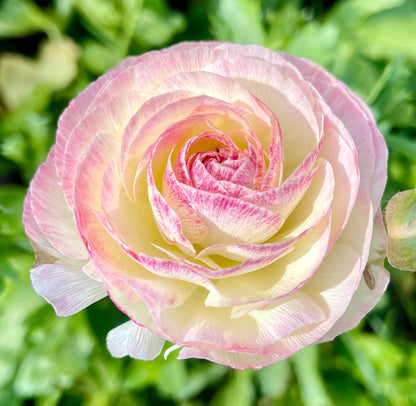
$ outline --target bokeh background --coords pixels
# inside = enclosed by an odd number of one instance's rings
[[[21,224],[22,202],[30,180],[54,141],[57,119],[69,101],[99,75],[128,55],[135,55],[185,40],[216,40],[259,44],[316,61],[346,83],[370,105],[389,147],[389,181],[383,200],[383,207],[395,192],[416,186],[416,0],[410,0],[262,0],[35,0],[0,0],[0,346],[0,405],[85,405],[89,406],[124,405],[240,406],[299,405],[387,405],[416,406],[416,274],[401,272],[390,267],[392,279],[387,292],[377,306],[355,330],[324,344],[306,349],[287,360],[259,371],[238,371],[202,360],[177,361],[173,352],[166,361],[161,357],[152,362],[111,358],[105,347],[106,333],[126,319],[107,298],[70,318],[58,318],[48,304],[32,290],[29,279],[29,270],[34,258]]]

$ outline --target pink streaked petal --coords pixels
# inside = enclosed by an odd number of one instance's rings
[[[176,75],[182,72],[196,72],[200,71],[202,67],[219,57],[226,56],[226,52],[214,50],[207,47],[200,47],[196,48],[173,52],[169,49],[162,50],[164,51],[145,54],[149,62],[144,67],[141,64],[133,65],[126,69],[101,92],[100,97],[102,101],[111,96],[115,89],[121,89],[124,93],[133,90],[141,90],[143,94],[148,99],[159,94],[166,92],[166,89],[160,90],[158,88],[163,81]],[[168,92],[175,89],[171,88]],[[154,56],[158,52],[157,57]]]
[[[319,159],[317,162],[316,172],[312,181],[303,196],[294,209],[286,219],[283,226],[276,236],[270,242],[280,241],[283,237],[285,239],[292,238],[301,234],[312,227],[331,210],[333,210],[334,200],[334,191],[336,183],[331,164],[326,161]]]
[[[294,240],[285,241],[273,244],[219,244],[213,245],[202,250],[197,256],[198,259],[211,255],[219,255],[223,257],[238,261],[249,259],[252,259],[273,256],[280,252],[284,252],[293,244]]]
[[[315,324],[324,320],[326,316],[323,310],[306,294],[303,291],[299,290],[288,296],[254,310],[249,313],[250,316],[255,318],[259,326],[268,332],[269,338],[268,342],[272,343],[284,337],[302,327],[306,325]]]
[[[61,255],[57,249],[53,247],[49,241],[39,228],[37,223],[33,215],[31,205],[31,189],[29,188],[24,201],[22,221],[24,225],[26,234],[27,234],[31,242],[32,246],[36,246],[38,248],[34,251],[46,256],[51,256],[56,258]]]
[[[69,316],[78,312],[108,295],[103,284],[90,278],[79,268],[69,265],[56,263],[54,264],[43,264],[32,269],[31,274],[32,283],[37,293],[42,296],[52,305],[59,316]]]
[[[72,206],[74,202],[74,185],[78,166],[83,156],[87,151],[94,137],[100,133],[105,133],[107,137],[112,138],[118,144],[115,151],[120,150],[121,144],[121,139],[126,125],[131,117],[140,105],[141,97],[140,93],[129,92],[129,93],[118,95],[112,98],[90,110],[72,131],[71,136],[66,145],[64,156],[64,162],[62,178],[62,188],[68,203]]]
[[[113,158],[114,150],[110,139],[104,136],[99,135],[94,140],[90,148],[79,167],[79,171],[76,181],[77,222],[82,232],[82,236],[90,252],[91,259],[94,264],[107,288],[114,286],[125,294],[130,302],[134,303],[141,299],[151,303],[151,307],[175,306],[184,301],[197,287],[191,284],[176,280],[161,278],[152,274],[143,268],[128,255],[103,225],[97,215],[101,210],[101,187],[105,169]]]
[[[279,122],[271,110],[259,100],[258,101],[259,105],[267,112],[270,118],[270,128],[271,136],[270,134],[269,158],[270,162],[263,180],[261,188],[263,191],[277,186],[281,183],[283,175],[283,150],[282,152],[283,144],[282,133]]]
[[[208,227],[208,232],[206,238],[201,244],[205,246],[220,242],[241,243],[259,243],[265,241],[275,234],[281,226],[282,222],[281,216],[263,208],[242,200],[191,188],[184,184],[183,188],[188,197],[188,200],[203,219]]]
[[[205,274],[213,279],[218,279],[227,278],[233,276],[244,275],[255,271],[259,271],[291,252],[293,247],[291,246],[287,246],[276,251],[272,255],[255,258],[250,258],[239,264],[231,267],[211,270],[209,269],[205,270]],[[216,306],[218,302],[222,302],[222,292],[215,291],[209,294],[206,304],[208,306]]]
[[[201,257],[197,256],[194,258],[209,266],[209,268],[206,267],[187,260],[164,248],[156,246],[160,251],[165,253],[176,262],[180,264],[183,264],[193,272],[204,278],[217,279],[245,274],[263,268],[291,251],[293,242],[287,244],[283,243],[278,247],[274,247],[268,250],[268,255],[259,256],[252,258],[245,258],[243,263],[229,267],[221,267],[213,261],[208,256]],[[220,296],[220,294],[214,285],[200,284],[200,285],[205,287],[214,295]]]
[[[143,254],[141,254],[136,257],[137,262],[149,271],[165,278],[170,278],[187,282],[203,287],[209,291],[214,292],[218,292],[215,286],[200,270],[200,268],[184,261],[183,263],[176,261],[160,258],[149,257]]]
[[[297,166],[304,158],[318,143],[320,134],[319,123],[316,118],[315,101],[310,97],[308,85],[303,81],[294,81],[272,65],[259,59],[245,58],[230,58],[216,61],[203,69],[205,70],[229,77],[242,85],[253,95],[264,103],[274,114],[277,118],[283,135],[283,149],[286,161],[285,166]],[[261,74],[261,82],[258,81]]]
[[[152,211],[156,224],[166,241],[170,243],[174,243],[181,247],[186,253],[195,253],[192,243],[187,238],[184,234],[181,221],[179,217],[169,205],[165,198],[162,195],[157,188],[150,169],[148,169],[148,189],[149,199],[152,209]]]
[[[147,361],[155,359],[160,353],[163,347],[165,340],[145,328],[138,325],[132,321],[128,321],[110,331],[107,336],[107,347],[112,356],[116,358],[120,358],[128,355],[133,358]]]
[[[132,144],[138,136],[141,127],[157,113],[162,110],[167,106],[177,101],[183,100],[191,96],[190,92],[180,91],[166,93],[153,97],[145,102],[140,107],[131,118],[124,131],[120,157],[121,167],[123,176],[122,180],[125,188],[131,199],[134,200],[133,191],[133,184],[136,172],[135,169],[138,164],[128,165],[134,156],[138,162],[149,146],[158,137],[157,133],[152,137],[147,134],[140,138],[140,142],[136,142],[131,149]]]
[[[308,345],[315,343],[329,331],[336,322],[345,313],[354,294],[357,290],[368,259],[373,226],[372,221],[373,216],[371,201],[367,191],[361,190],[357,198],[358,202],[354,208],[347,225],[340,237],[330,251],[326,259],[321,265],[315,275],[302,289],[306,293],[326,312],[327,316],[326,320],[317,326],[304,327],[280,342],[294,352]]]
[[[328,213],[315,228],[294,244],[294,249],[258,272],[245,273],[235,278],[224,278],[218,280],[216,286],[220,293],[215,295],[210,293],[206,301],[212,306],[239,306],[264,301],[272,301],[290,294],[304,286],[313,276],[326,256],[329,239],[329,228],[330,214]]]
[[[244,85],[240,85],[230,77],[226,77],[219,74],[206,71],[183,71],[163,81],[156,91],[161,92],[180,90],[192,91],[196,95],[202,95],[221,100],[232,105],[242,106],[251,109],[257,117],[265,123],[269,122],[268,116],[259,105],[256,98],[248,91]]]
[[[66,146],[67,143],[72,131],[76,126],[94,105],[94,101],[104,87],[115,77],[132,63],[137,63],[138,58],[131,57],[124,60],[117,66],[111,69],[91,84],[74,99],[70,103],[61,116],[58,122],[56,149],[57,160],[56,164],[58,176],[61,177],[63,172],[63,157]]]
[[[261,192],[253,192],[244,196],[244,199],[249,201],[266,207],[280,214],[285,218],[290,214],[302,198],[316,175],[317,168],[312,168],[314,167],[324,139],[322,139],[316,148],[311,151],[305,159],[284,182],[281,186]]]
[[[372,114],[370,110],[357,94],[354,93],[346,86],[340,82],[328,72],[318,65],[305,59],[299,59],[287,54],[282,54],[282,56],[295,66],[301,72],[305,79],[311,82],[323,97],[331,109],[342,121],[353,138],[358,152],[358,160],[362,181],[365,185],[371,189],[373,205],[373,209],[377,208],[384,190],[386,179],[387,148],[383,137],[377,128]]]
[[[77,168],[77,176],[75,180],[75,190],[76,192],[75,199],[77,210],[76,214],[81,210],[85,209],[90,210],[101,211],[101,192],[103,185],[103,177],[108,164],[117,153],[119,144],[113,137],[109,137],[104,133],[98,133],[90,143],[89,147]]]
[[[123,269],[118,269],[107,263],[103,263],[97,256],[97,261],[101,261],[100,263],[105,269],[105,284],[110,284],[124,293],[127,297],[128,302],[134,303],[140,300],[144,301],[152,314],[154,319],[161,310],[166,309],[180,307],[189,297],[201,288],[194,284],[175,279],[167,278],[162,278],[152,273],[135,263]],[[128,306],[124,308],[128,309]]]
[[[30,197],[31,211],[39,229],[52,245],[63,255],[73,259],[84,259],[88,258],[88,254],[81,239],[75,223],[74,216],[67,204],[63,195],[56,172],[54,161],[54,150],[53,148],[48,157],[47,161],[40,166],[30,186]],[[43,244],[40,239],[38,244]]]
[[[331,227],[332,231],[331,239],[333,243],[342,231],[346,224],[355,204],[358,191],[360,184],[360,175],[357,163],[357,152],[354,146],[349,145],[348,141],[341,137],[338,131],[331,126],[326,130],[326,139],[318,156],[329,161],[333,170],[335,179],[335,183],[334,196],[338,196],[333,202],[333,214]]]

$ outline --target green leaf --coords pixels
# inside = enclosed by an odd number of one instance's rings
[[[219,41],[228,41],[243,44],[265,44],[266,37],[261,17],[261,4],[259,0],[217,0],[215,10],[209,17],[214,35]]]
[[[372,392],[377,391],[379,395],[377,404],[384,405],[391,404],[389,405],[411,406],[415,404],[416,400],[416,378],[414,374],[416,366],[416,347],[413,341],[403,342],[396,339],[392,341],[388,341],[376,336],[368,334],[357,334],[351,339],[349,344],[360,357],[364,357],[369,364],[366,368],[369,372],[371,367],[374,374],[374,380],[371,384],[373,387]]]
[[[135,39],[140,46],[148,48],[160,47],[170,42],[174,35],[184,30],[186,26],[186,21],[183,15],[177,12],[159,13],[149,8],[144,7],[140,16],[135,32]]]
[[[117,37],[118,32],[117,32],[122,20],[120,1],[98,0],[73,0],[74,9],[78,12],[85,27],[95,38],[107,44],[115,41]]]
[[[57,26],[51,17],[36,6],[33,2],[25,0],[4,0],[1,5],[0,10],[0,37],[18,37],[27,35],[34,32],[46,32],[51,37],[57,38],[60,34]]]
[[[363,384],[367,387],[371,394],[380,406],[388,406],[385,395],[378,384],[378,376],[368,356],[368,353],[364,349],[360,347],[354,337],[351,333],[346,333],[340,336],[340,338],[351,354],[358,368],[360,378],[362,379]],[[382,357],[382,353],[379,353],[378,357]]]
[[[41,323],[34,329],[30,331],[29,339],[32,344],[19,366],[14,383],[14,388],[17,394],[22,397],[47,396],[71,387],[79,376],[88,369],[88,357],[92,351],[93,343],[89,333],[81,321],[82,316],[74,316],[69,319],[53,317],[50,321]]]
[[[307,406],[318,406],[332,405],[332,402],[326,391],[325,385],[321,376],[318,364],[318,346],[312,346],[306,348],[299,352],[293,355],[291,359],[294,365],[295,373],[299,383],[303,403]]]
[[[373,58],[378,58],[389,59],[399,54],[402,54],[416,62],[416,50],[414,37],[411,33],[416,32],[416,3],[412,0],[408,0],[402,6],[384,11],[372,16],[367,20],[365,24],[361,25],[357,35],[359,42],[360,49],[369,56]]]
[[[231,405],[236,406],[251,406],[254,402],[255,396],[253,380],[253,370],[238,371],[234,370],[231,371],[229,380],[223,384],[219,390],[214,396],[210,403],[210,406],[227,406]]]
[[[284,393],[287,389],[292,373],[289,360],[285,360],[281,361],[276,364],[262,369],[257,372],[256,375],[260,385],[260,390],[263,396],[266,396],[275,399],[279,399]]]
[[[23,226],[21,222],[21,219],[23,207],[23,201],[26,194],[26,188],[18,186],[11,185],[9,186],[0,186],[0,235],[9,236],[15,236],[24,234]]]
[[[415,140],[409,138],[403,135],[385,135],[386,142],[391,149],[405,156],[411,160],[416,161],[416,144]]]
[[[304,26],[300,32],[289,41],[286,48],[287,52],[300,57],[304,57],[312,60],[321,65],[328,66],[336,59],[339,45],[339,30],[337,26],[328,23],[323,25],[313,22],[311,22]]]

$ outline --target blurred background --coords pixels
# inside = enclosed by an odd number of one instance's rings
[[[85,405],[89,406],[122,405],[242,406],[301,405],[313,406],[330,405],[416,405],[416,274],[391,269],[392,282],[381,301],[356,329],[324,344],[306,349],[289,359],[259,371],[238,371],[202,360],[177,361],[172,353],[166,362],[162,356],[152,362],[111,358],[105,347],[106,333],[126,319],[107,298],[70,318],[59,318],[45,301],[34,292],[29,281],[29,270],[34,258],[21,224],[22,202],[30,179],[54,142],[57,119],[70,100],[98,76],[128,55],[136,55],[185,40],[215,40],[259,44],[316,61],[346,83],[370,105],[389,147],[389,180],[382,206],[399,190],[415,188],[416,182],[416,0],[410,0],[262,0],[0,0],[0,374],[0,405]]]

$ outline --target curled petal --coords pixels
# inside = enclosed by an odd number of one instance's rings
[[[145,328],[138,325],[132,321],[128,321],[110,331],[107,336],[107,346],[109,351],[113,357],[120,358],[128,355],[133,358],[146,361],[155,359],[160,353],[163,347],[165,340]]]

